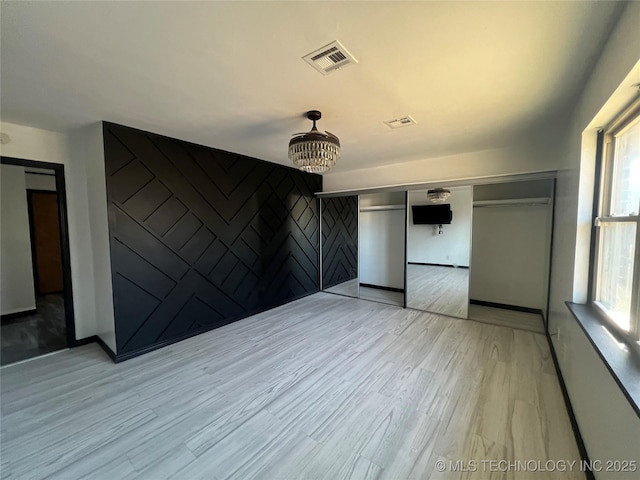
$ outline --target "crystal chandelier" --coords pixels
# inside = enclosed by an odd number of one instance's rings
[[[434,189],[428,190],[427,195],[428,200],[434,203],[443,203],[449,198],[451,194],[450,190],[445,189],[441,188],[436,188]]]
[[[313,122],[313,126],[310,132],[295,134],[289,143],[289,150],[288,155],[290,160],[301,170],[308,173],[324,173],[334,166],[340,157],[341,149],[338,137],[328,132],[323,133],[317,130],[316,123],[321,117],[321,111],[313,110],[307,112],[306,117]]]

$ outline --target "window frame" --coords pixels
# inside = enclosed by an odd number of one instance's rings
[[[620,216],[612,216],[610,210],[612,199],[612,194],[616,143],[616,139],[626,131],[640,123],[640,99],[636,99],[632,104],[619,115],[614,120],[606,129],[603,136],[602,154],[599,160],[601,165],[596,165],[596,177],[594,193],[597,197],[594,202],[594,207],[592,257],[590,277],[589,303],[598,314],[605,326],[614,331],[610,332],[630,346],[640,356],[640,211],[636,215]],[[607,314],[605,309],[597,303],[598,278],[600,267],[602,225],[615,223],[613,222],[635,223],[636,227],[635,250],[634,254],[631,293],[630,320],[629,331],[624,330]]]

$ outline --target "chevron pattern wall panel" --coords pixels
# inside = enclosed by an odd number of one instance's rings
[[[331,197],[322,199],[322,248],[323,262],[322,266],[323,276],[323,288],[327,288],[351,279],[357,278],[358,272],[358,196],[348,196],[346,197]]]
[[[318,202],[313,193],[321,189],[321,176],[302,173],[294,169],[113,124],[104,123],[104,140],[117,351],[118,356],[140,352],[215,328],[317,291],[319,287],[319,231]]]

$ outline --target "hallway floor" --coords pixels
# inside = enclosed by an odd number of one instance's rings
[[[36,301],[37,313],[3,322],[0,328],[0,365],[6,365],[31,358],[62,349],[67,348],[64,303],[63,294],[50,294],[38,297]]]

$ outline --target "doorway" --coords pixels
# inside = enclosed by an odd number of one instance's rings
[[[58,196],[56,191],[35,190],[27,188],[27,195],[33,265],[35,289],[37,295],[58,294],[63,293],[62,261],[60,239],[60,230],[58,210]],[[27,169],[25,173],[27,177],[34,174]]]
[[[2,200],[1,204],[2,226],[2,260],[0,264],[2,304],[0,351],[0,365],[4,366],[76,345],[72,299],[64,172],[64,165],[1,157]]]

